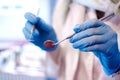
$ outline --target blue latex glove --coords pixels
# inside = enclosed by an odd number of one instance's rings
[[[47,78],[44,80],[58,80],[55,78]]]
[[[57,42],[57,39],[56,34],[52,27],[48,25],[40,18],[35,16],[35,15],[31,13],[27,13],[26,12],[25,17],[27,20],[27,21],[24,28],[23,27],[23,32],[27,40],[31,39],[30,40],[31,42],[38,46],[42,49],[46,51],[54,51],[57,47],[56,45],[55,48],[51,48],[49,49],[44,46],[44,41],[49,40],[53,40],[51,41]],[[32,35],[32,37],[30,37],[30,32],[32,28],[33,24],[35,27],[35,29]]]
[[[89,20],[79,25],[76,25],[75,29],[74,27],[74,30],[76,34],[71,38],[70,39],[70,43],[71,41],[72,45],[75,49],[79,49],[80,51],[89,52],[93,52],[99,59],[102,65],[105,72],[109,75],[117,71],[120,67],[120,54],[118,48],[117,36],[116,32],[112,30],[109,26],[104,23],[103,22],[92,19],[93,20]]]

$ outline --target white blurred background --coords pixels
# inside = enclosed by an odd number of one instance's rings
[[[45,71],[45,56],[46,56],[44,51],[43,51],[39,48],[32,44],[27,41],[26,40],[22,32],[22,30],[24,26],[26,21],[24,17],[24,14],[27,12],[31,12],[35,14],[37,14],[38,9],[40,8],[40,10],[39,17],[40,17],[44,20],[49,24],[51,25],[52,15],[56,1],[57,0],[0,0],[0,73],[8,73],[13,75],[19,74],[32,76],[43,77],[45,76],[44,69]],[[6,79],[0,76],[0,80],[13,80],[13,78]],[[24,79],[20,79],[18,80],[22,80]],[[2,76],[4,76],[3,74]]]

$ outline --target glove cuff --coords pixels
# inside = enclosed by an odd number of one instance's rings
[[[111,75],[115,73],[119,70],[120,66],[119,64],[116,68],[112,69],[103,68],[103,69],[107,75]]]
[[[119,52],[117,53],[112,53],[114,54],[109,57],[103,57],[101,60],[103,67],[103,68],[107,75],[110,75],[116,72],[120,69],[120,53]]]

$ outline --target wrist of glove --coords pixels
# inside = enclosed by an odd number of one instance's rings
[[[53,48],[51,48],[49,49],[44,46],[44,42],[47,40],[51,40],[55,42],[59,41],[57,39],[57,38],[56,34],[53,28],[47,24],[40,18],[35,16],[35,15],[31,13],[27,13],[26,12],[25,17],[27,20],[27,21],[24,28],[23,27],[23,32],[27,40],[31,40],[29,41],[31,42],[42,49],[49,52],[49,51],[53,51],[56,50],[57,46],[56,46]],[[35,29],[33,33],[32,32],[32,37],[30,36],[30,32],[31,32],[33,25],[35,28]]]
[[[109,55],[104,55],[104,53],[94,52],[94,54],[99,54],[99,56],[98,57],[103,67],[103,69],[107,75],[111,75],[115,73],[119,70],[120,66],[120,53],[118,52],[112,53]]]

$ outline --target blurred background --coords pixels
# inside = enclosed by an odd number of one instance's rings
[[[27,41],[26,40],[22,32],[22,30],[24,26],[26,21],[24,17],[24,14],[27,12],[31,12],[35,14],[37,14],[38,9],[40,8],[40,12],[38,16],[42,18],[44,20],[49,24],[51,25],[52,19],[52,14],[54,9],[55,3],[56,5],[57,0],[0,0],[0,80],[44,80],[45,74],[45,62],[46,58],[45,57],[46,55],[44,51],[32,44]]]

